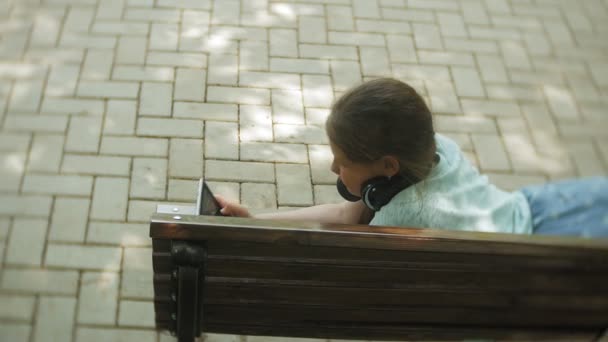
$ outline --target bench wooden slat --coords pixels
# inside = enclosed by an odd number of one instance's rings
[[[598,335],[597,331],[590,329],[554,329],[550,331],[538,329],[530,329],[463,327],[453,327],[426,325],[411,325],[403,326],[379,325],[367,326],[350,324],[329,326],[330,325],[318,326],[315,330],[307,326],[281,326],[276,324],[266,325],[247,325],[225,322],[210,324],[209,328],[218,333],[245,335],[308,337],[317,338],[324,338],[328,336],[338,336],[342,339],[389,340],[396,341],[406,340],[415,341],[441,340],[460,341],[475,335],[475,339],[491,339],[503,341],[509,340],[518,341],[585,342],[594,341]]]
[[[547,310],[531,309],[519,310],[515,308],[508,309],[459,307],[444,307],[396,305],[390,308],[364,307],[322,305],[300,305],[296,307],[290,304],[255,304],[243,303],[241,304],[205,304],[205,312],[208,316],[209,323],[214,321],[221,322],[229,321],[263,325],[272,324],[284,324],[308,323],[312,325],[316,322],[320,324],[335,322],[348,322],[366,324],[391,323],[405,325],[413,323],[424,324],[444,324],[451,321],[452,325],[469,326],[495,326],[499,321],[501,326],[508,327],[534,327],[543,326],[547,328],[572,327],[587,327],[591,328],[600,326],[608,320],[608,312],[589,312],[585,315],[575,315],[573,311],[567,310]]]
[[[462,232],[427,229],[328,224],[245,219],[233,217],[195,216],[182,215],[180,220],[175,220],[172,215],[155,214],[150,225],[150,237],[161,239],[176,239],[198,241],[215,240],[256,242],[283,245],[349,247],[367,249],[422,251],[432,252],[480,254],[577,257],[584,248],[587,258],[597,257],[597,262],[608,263],[606,253],[608,246],[606,242],[589,239],[541,236],[528,236],[513,234]]]
[[[583,294],[570,295],[566,297],[561,294],[552,295],[542,294],[520,294],[472,292],[455,293],[451,291],[431,290],[411,290],[378,288],[319,287],[303,285],[268,285],[250,281],[242,282],[235,278],[230,281],[218,281],[214,278],[209,278],[206,285],[207,296],[206,303],[213,304],[255,303],[261,304],[270,303],[278,303],[294,305],[316,305],[361,307],[384,306],[388,307],[397,305],[410,307],[418,305],[423,305],[436,308],[443,307],[467,307],[490,308],[497,310],[522,310],[535,309],[568,310],[568,315],[578,313],[585,315],[605,311],[608,306],[608,299],[606,295],[600,294],[587,295]]]

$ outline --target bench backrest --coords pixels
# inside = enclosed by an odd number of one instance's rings
[[[195,335],[201,332],[252,335],[388,340],[405,340],[487,338],[513,340],[590,341],[608,327],[608,240],[600,241],[571,238],[530,236],[387,227],[354,226],[268,221],[224,217],[155,215],[150,228],[154,250],[153,255],[157,328],[176,330],[176,289],[180,286],[174,273],[180,263],[200,266],[201,273],[194,276],[198,290],[194,299],[199,309],[194,327]],[[185,240],[193,254],[179,256]]]

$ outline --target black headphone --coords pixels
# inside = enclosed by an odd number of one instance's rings
[[[372,178],[364,182],[361,187],[361,197],[351,194],[339,177],[337,181],[337,189],[341,196],[348,201],[355,202],[361,200],[370,209],[374,211],[378,211],[392,199],[393,197],[406,188],[419,182],[420,180],[413,176],[407,177],[400,175],[396,175],[392,177],[379,176]],[[435,154],[435,162],[439,162],[439,155]]]

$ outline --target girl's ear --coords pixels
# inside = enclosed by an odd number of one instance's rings
[[[383,159],[383,172],[387,177],[391,177],[399,173],[400,169],[400,164],[398,160],[398,159],[393,156],[385,156],[381,159]]]

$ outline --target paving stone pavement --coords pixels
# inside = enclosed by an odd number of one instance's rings
[[[153,331],[150,243],[146,224],[157,203],[193,203],[198,177],[207,177],[214,191],[258,209],[294,207],[338,201],[329,167],[330,155],[322,125],[332,101],[353,84],[380,76],[392,76],[412,84],[432,106],[437,130],[459,141],[468,158],[505,190],[556,179],[608,174],[608,0],[30,0],[0,0],[0,341],[172,341],[173,337]],[[306,341],[310,340],[211,335],[206,341]]]

